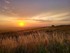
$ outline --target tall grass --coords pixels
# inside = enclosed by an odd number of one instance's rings
[[[1,35],[0,40],[0,53],[70,53],[70,33],[66,31],[46,31],[42,30],[44,31],[34,31],[23,33],[25,32],[20,33],[22,32],[19,32],[11,34],[8,34],[4,33],[6,34],[1,34],[0,37]]]

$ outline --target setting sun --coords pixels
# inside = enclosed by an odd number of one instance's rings
[[[19,21],[18,24],[21,28],[22,27],[25,25],[25,22],[23,21]]]

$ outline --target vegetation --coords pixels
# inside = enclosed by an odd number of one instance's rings
[[[44,28],[31,30],[25,31],[11,32],[1,33],[0,36],[0,53],[70,53],[70,29],[69,31],[70,28],[68,26],[64,27],[64,26],[59,27],[53,26],[55,27]]]

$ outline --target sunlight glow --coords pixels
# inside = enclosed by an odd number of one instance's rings
[[[24,21],[19,21],[18,23],[19,27],[24,27],[25,23]]]

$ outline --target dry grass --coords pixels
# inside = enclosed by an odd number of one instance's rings
[[[6,34],[6,33],[2,35],[1,33],[0,37],[1,35],[0,40],[0,53],[70,53],[70,33],[68,29],[68,31],[64,31],[63,29],[63,31],[61,30],[57,31],[59,30],[46,31],[45,29],[43,30],[38,30],[34,31],[33,29],[33,31],[25,32],[25,33],[23,32],[19,32],[15,33],[14,31],[13,35],[11,34]]]

